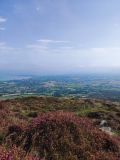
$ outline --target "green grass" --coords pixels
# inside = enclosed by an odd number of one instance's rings
[[[81,116],[85,116],[89,113],[94,112],[102,112],[106,113],[110,111],[108,111],[103,108],[83,108],[85,109],[81,109],[80,111],[75,112],[76,114]]]

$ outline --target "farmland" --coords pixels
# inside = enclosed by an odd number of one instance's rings
[[[44,76],[40,77],[34,76],[30,78],[26,79],[3,81],[0,82],[0,91],[1,99],[5,99],[14,97],[29,96],[33,95],[36,96],[42,95],[51,96],[62,97],[66,96],[71,97],[79,97],[104,99],[108,99],[115,100],[119,101],[120,97],[120,80],[119,76],[114,76],[110,75],[104,76],[106,75],[78,75],[70,76],[67,75],[63,76]]]

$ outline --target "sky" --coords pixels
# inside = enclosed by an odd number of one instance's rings
[[[120,68],[120,0],[0,0],[0,72],[15,73],[53,74],[76,73],[88,71],[93,71],[98,70],[102,71],[107,70],[114,70]]]

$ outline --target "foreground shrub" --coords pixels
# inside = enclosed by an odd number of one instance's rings
[[[6,142],[7,146],[17,145],[17,146],[22,148],[26,153],[26,154],[30,153],[34,156],[44,158],[47,160],[119,160],[120,158],[120,148],[119,141],[118,141],[113,137],[111,137],[93,126],[93,124],[90,120],[85,118],[81,118],[77,116],[72,113],[67,113],[60,111],[62,112],[54,112],[42,113],[39,117],[34,119],[30,125],[26,128],[21,128],[16,126],[12,126],[10,127],[6,136]]]
[[[35,158],[31,156],[26,155],[24,151],[22,149],[18,148],[14,147],[16,146],[12,147],[12,149],[10,150],[6,150],[6,148],[2,146],[0,146],[0,160],[41,160],[39,158]]]

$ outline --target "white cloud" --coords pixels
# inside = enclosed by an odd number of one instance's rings
[[[10,54],[14,52],[15,53],[16,51],[16,53],[21,49],[19,48],[15,48],[8,45],[6,45],[8,44],[4,42],[0,42],[0,55],[5,53],[9,53]]]
[[[119,23],[114,23],[114,25],[113,23],[114,27],[117,27],[115,28],[119,27]]]
[[[36,9],[39,13],[40,9],[38,6]]]
[[[43,49],[41,50],[45,49],[49,49],[48,48],[47,46],[43,46],[38,44],[31,44],[30,46],[30,44],[26,46],[27,48],[34,49],[38,50],[39,49]]]
[[[39,39],[41,40],[37,40],[34,44],[28,44],[26,47],[26,48],[31,49],[40,53],[46,52],[47,53],[56,53],[63,52],[63,50],[68,50],[72,48],[71,46],[67,46],[65,45],[66,43],[67,45],[68,41],[57,40],[47,39]]]
[[[117,54],[115,53],[119,54],[118,53],[120,54],[120,47],[113,47],[109,48],[91,48],[91,51],[97,54]]]
[[[7,19],[1,16],[0,17],[0,31],[4,31],[5,29],[6,28],[1,25],[7,21]]]
[[[4,31],[5,29],[5,27],[0,27],[0,31]]]
[[[90,57],[92,61],[92,65],[97,66],[101,66],[99,67],[104,66],[110,67],[115,66],[119,66],[120,68],[120,48],[118,47],[112,47],[110,48],[91,48],[88,53],[90,54]]]
[[[5,42],[0,42],[0,46],[2,46],[6,44]]]
[[[76,47],[73,45],[67,45],[70,43],[66,43],[67,41],[54,40],[50,39],[40,39],[42,40],[37,40],[35,43],[27,45],[26,50],[27,54],[28,52],[31,58],[32,57],[31,59],[34,59],[34,56],[36,56],[35,63],[37,63],[39,66],[39,62],[44,63],[47,61],[50,65],[56,66],[58,63],[61,67],[61,64],[67,65],[65,66],[69,68],[71,66],[77,69],[83,68],[86,67],[90,67],[94,68],[101,67],[113,67],[115,66],[120,67],[120,47],[108,47],[110,48],[104,47],[86,48],[80,47]]]
[[[6,44],[5,42],[0,42],[0,48],[7,45]]]
[[[7,19],[1,16],[0,17],[0,23],[3,23],[7,21]]]
[[[41,40],[37,40],[38,42],[47,43],[68,43],[70,41],[65,41],[57,40],[45,39],[39,39]]]
[[[53,42],[51,46],[51,41],[49,41],[50,45],[46,45],[43,43],[39,43],[37,40],[35,43],[27,45],[26,47],[21,48],[21,50],[17,49],[18,48],[13,48],[9,46],[4,42],[0,42],[0,58],[1,64],[4,60],[5,63],[7,58],[9,62],[13,61],[15,64],[19,64],[20,67],[24,67],[21,63],[29,67],[35,67],[42,70],[54,70],[58,71],[65,70],[71,71],[71,70],[75,71],[83,70],[86,68],[90,68],[94,69],[104,67],[120,67],[120,48],[102,48],[104,47],[98,48],[78,48],[74,46],[69,46],[65,45],[61,46],[62,45],[55,45],[57,44]]]

